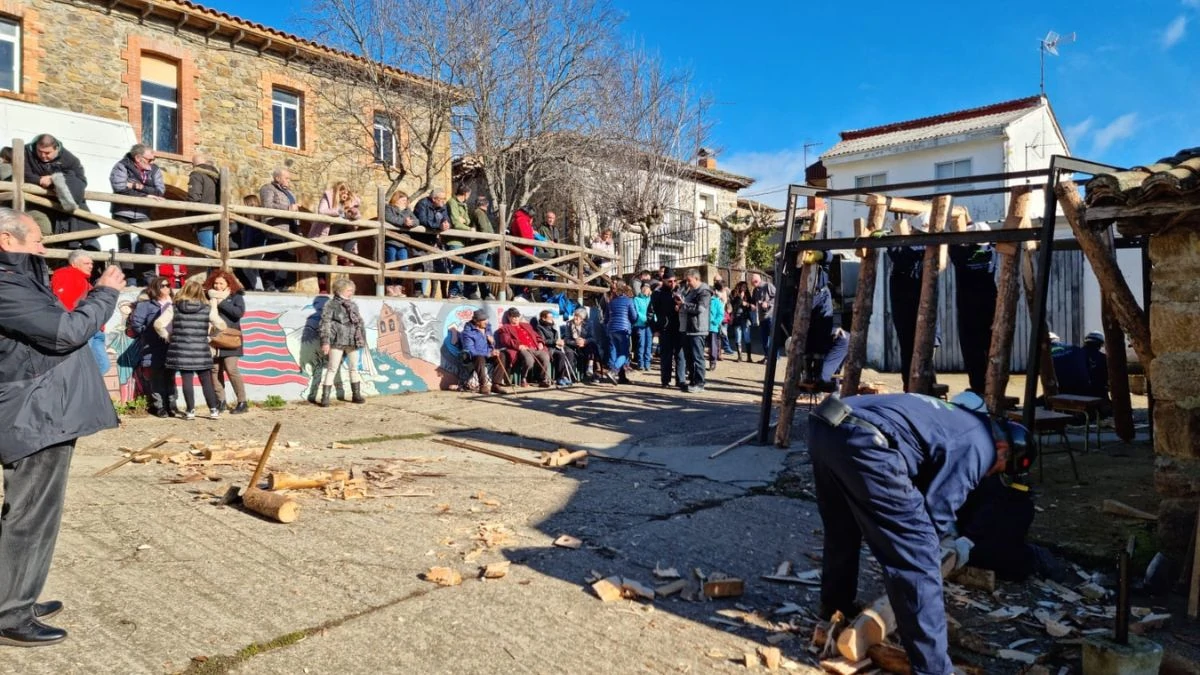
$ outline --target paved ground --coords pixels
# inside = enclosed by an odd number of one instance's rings
[[[757,493],[782,469],[787,452],[747,445],[712,461],[706,455],[754,429],[762,366],[724,363],[704,395],[684,395],[657,387],[657,377],[638,377],[634,387],[598,386],[485,398],[449,393],[374,399],[362,407],[343,404],[325,411],[303,404],[210,422],[138,418],[80,443],[74,463],[63,529],[45,598],[63,598],[68,609],[55,621],[71,632],[67,642],[47,649],[3,651],[0,673],[159,673],[205,668],[209,672],[294,673],[709,672],[741,669],[732,660],[764,643],[728,633],[707,619],[734,602],[600,603],[586,587],[592,570],[653,582],[655,565],[723,572],[752,580],[739,604],[768,611],[790,600],[807,604],[805,588],[772,586],[756,580],[786,558],[802,569],[817,565],[803,555],[819,550],[819,519],[811,502]],[[275,420],[285,423],[280,441],[299,445],[278,451],[271,468],[310,471],[322,468],[388,466],[443,476],[413,477],[400,491],[433,495],[341,501],[306,495],[298,522],[280,526],[214,503],[211,496],[249,477],[245,465],[207,467],[221,481],[175,484],[180,466],[133,463],[102,479],[91,474],[118,458],[118,446],[140,447],[159,435],[174,434],[193,442],[265,437]],[[587,469],[558,474],[432,443],[435,434],[529,448],[551,449],[561,442],[611,457],[659,464],[593,461]],[[467,579],[462,586],[442,589],[419,578],[432,565],[454,566]],[[506,579],[477,581],[478,566],[502,560],[514,563]],[[472,556],[481,527],[510,537]],[[564,532],[584,540],[579,551],[553,547],[551,541]],[[328,450],[330,441],[345,441],[352,449]],[[474,499],[482,492],[499,507]],[[802,654],[798,639],[786,651]]]

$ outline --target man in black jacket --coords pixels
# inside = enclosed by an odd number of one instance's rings
[[[78,158],[63,147],[60,141],[50,134],[40,134],[24,147],[26,180],[50,191],[51,195],[61,206],[62,210],[39,207],[31,208],[30,213],[44,234],[58,234],[99,228],[95,223],[88,223],[69,214],[77,208],[86,208],[84,197],[87,181],[83,167]],[[99,250],[95,239],[72,242],[69,247]]]
[[[208,156],[202,153],[197,153],[193,158],[193,170],[189,173],[188,196],[189,202],[213,205],[218,204],[220,199],[220,172]],[[195,230],[198,243],[207,248],[215,250],[216,246],[215,237],[216,225],[210,222],[197,225]],[[233,240],[231,236],[231,248]]]
[[[680,347],[679,314],[675,304],[675,297],[677,290],[677,281],[674,271],[664,270],[662,284],[653,293],[650,301],[654,318],[653,331],[659,336],[659,349],[661,384],[663,388],[671,387],[672,373]],[[686,369],[675,373],[675,384],[682,388],[687,386]]]
[[[90,293],[71,311],[66,311],[47,283],[41,231],[27,214],[0,207],[0,327],[0,420],[0,462],[3,466],[5,491],[0,530],[0,644],[26,647],[53,644],[66,638],[66,632],[40,622],[62,610],[61,602],[36,603],[48,573],[60,524],[69,464],[77,438],[117,425],[117,418],[95,361],[87,347],[90,339],[110,317],[126,281],[118,266],[107,267]]]

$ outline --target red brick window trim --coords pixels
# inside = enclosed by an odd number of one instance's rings
[[[171,62],[177,67],[178,81],[176,89],[177,97],[178,152],[155,151],[158,157],[189,163],[197,145],[198,131],[198,104],[197,71],[192,54],[182,47],[158,40],[150,39],[137,35],[130,35],[126,49],[122,51],[121,57],[126,63],[126,71],[121,77],[126,86],[126,95],[121,102],[121,107],[125,108],[137,139],[142,140],[142,65],[144,57]]]
[[[20,80],[17,84],[18,91],[0,91],[0,98],[16,100],[33,103],[38,101],[38,86],[45,78],[40,69],[44,51],[40,44],[43,30],[38,11],[21,2],[10,0],[0,0],[0,18],[17,23],[19,27],[19,43],[20,51],[15,55],[19,62],[18,70]]]
[[[264,148],[311,157],[317,142],[314,111],[315,99],[313,89],[304,82],[281,74],[263,73],[261,77],[261,114],[260,127],[262,131],[262,144]],[[297,118],[299,148],[274,143],[274,113],[275,107],[274,94],[276,90],[295,95],[298,99],[299,112]]]

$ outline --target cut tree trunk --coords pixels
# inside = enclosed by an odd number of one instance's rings
[[[909,392],[931,395],[934,381],[933,352],[937,329],[938,287],[940,276],[946,265],[946,245],[926,247],[924,255],[921,292],[919,303],[912,361],[909,375]],[[928,233],[940,233],[944,231],[949,214],[952,197],[948,195],[942,195],[935,198],[928,224]]]
[[[290,523],[295,521],[298,517],[299,504],[292,498],[286,495],[271,492],[251,487],[242,494],[243,505],[248,509],[258,514],[281,523]]]
[[[790,446],[790,432],[796,405],[799,385],[804,371],[804,355],[806,351],[807,332],[811,321],[813,291],[809,288],[816,264],[801,264],[791,336],[787,351],[787,364],[779,417],[776,428],[775,444],[782,449]],[[819,236],[823,223],[825,211],[815,211],[810,233],[815,238]]]
[[[275,491],[293,489],[309,489],[323,487],[330,483],[350,480],[350,475],[347,470],[339,470],[320,472],[303,476],[283,472],[271,473],[268,477],[268,490]]]
[[[1097,277],[1103,296],[1108,299],[1112,311],[1127,334],[1147,374],[1155,356],[1150,339],[1149,324],[1145,314],[1138,305],[1118,266],[1116,259],[1099,234],[1086,228],[1082,220],[1083,205],[1076,185],[1070,181],[1061,181],[1056,188],[1056,195],[1075,236]]]
[[[843,397],[857,394],[861,380],[862,369],[866,359],[867,344],[870,322],[872,317],[878,265],[878,248],[868,248],[859,251],[861,259],[846,361],[843,370],[844,374],[841,393]],[[856,237],[865,238],[882,229],[887,212],[884,205],[871,206],[868,221],[855,219]]]
[[[1004,399],[1010,372],[1011,354],[1019,293],[1017,264],[1021,249],[1014,243],[999,243],[996,247],[1000,257],[996,307],[993,318],[989,360],[985,390],[985,400],[988,410],[994,415],[1002,415],[1004,410]],[[1011,192],[1009,210],[1004,226],[1006,230],[1031,227],[1027,214],[1031,193],[1031,186],[1016,186]]]
[[[838,636],[837,647],[840,654],[849,661],[857,662],[867,658],[869,647],[884,643],[888,635],[896,629],[895,616],[886,595],[878,599],[850,623]]]

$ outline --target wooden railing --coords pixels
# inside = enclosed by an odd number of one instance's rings
[[[97,229],[52,234],[44,238],[48,258],[66,258],[71,250],[63,245],[108,235],[129,234],[184,252],[183,256],[116,252],[117,262],[149,264],[178,264],[197,268],[250,269],[292,272],[300,279],[320,274],[342,274],[372,277],[378,295],[384,295],[386,286],[405,280],[449,281],[464,284],[493,284],[499,298],[512,298],[511,287],[534,287],[568,292],[581,299],[585,293],[601,293],[609,290],[603,265],[616,257],[606,252],[560,243],[462,230],[448,230],[445,236],[465,242],[463,248],[443,249],[431,242],[433,236],[416,238],[392,228],[385,221],[385,189],[377,190],[377,217],[352,221],[315,213],[258,208],[231,203],[229,174],[222,169],[219,205],[163,199],[151,199],[89,191],[84,194],[88,201],[144,207],[158,215],[164,211],[182,214],[131,224],[78,207],[68,215],[100,225]],[[60,213],[67,211],[40,186],[25,181],[23,141],[14,139],[13,180],[0,183],[0,201],[22,211],[29,204]],[[207,249],[194,241],[163,233],[166,228],[214,224],[217,249]],[[230,247],[231,225],[243,228],[253,228],[278,241],[247,248]],[[294,220],[303,233],[316,223],[331,225],[331,233],[314,239],[261,221],[267,219]],[[409,259],[386,263],[385,248],[390,241],[408,248]],[[418,266],[440,261],[449,269],[462,266],[462,272],[426,272]],[[257,259],[263,255],[287,251],[296,255],[295,261]],[[349,241],[358,242],[363,253],[348,252],[340,246]],[[476,260],[484,253],[491,253],[491,265],[482,265]],[[95,259],[107,259],[112,253],[87,251]],[[319,253],[326,254],[331,265],[314,262]],[[535,246],[540,256],[524,251]],[[520,278],[526,273],[535,273],[535,278]]]

